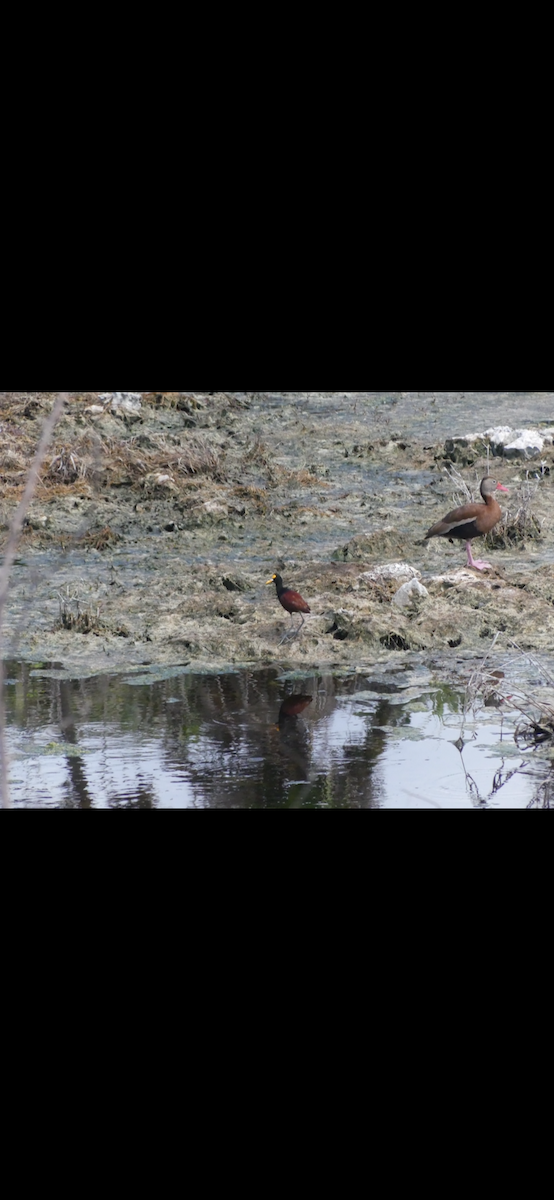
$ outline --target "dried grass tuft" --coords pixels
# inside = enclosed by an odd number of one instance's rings
[[[248,448],[244,454],[243,461],[247,466],[254,465],[258,466],[269,467],[269,452],[268,448],[258,435],[255,440]]]
[[[272,463],[270,469],[270,482],[272,486],[286,485],[299,486],[317,486],[319,488],[325,488],[331,485],[321,480],[314,472],[312,468],[304,468],[297,470],[291,470],[278,463]]]
[[[251,499],[263,503],[267,503],[268,497],[267,489],[261,488],[251,485],[236,485],[232,490],[232,495],[246,499]]]
[[[196,394],[177,392],[149,392],[142,393],[143,403],[158,408],[164,408],[175,409],[189,413],[197,412],[206,408],[206,399]]]
[[[58,592],[59,614],[59,625],[66,629],[82,633],[88,633],[96,631],[100,631],[104,628],[100,613],[100,604],[85,600],[78,584],[73,586],[68,584]]]
[[[490,549],[508,549],[515,546],[524,547],[526,542],[540,540],[542,536],[541,524],[532,510],[532,503],[537,493],[539,484],[526,480],[516,488],[511,490],[507,505],[503,510],[503,515],[499,523],[484,537],[484,545]]]
[[[60,450],[55,454],[43,476],[43,482],[50,479],[58,483],[72,483],[85,477],[87,470],[87,461],[69,448],[62,446]]]
[[[121,540],[120,535],[116,533],[108,526],[98,530],[90,531],[79,539],[80,544],[91,547],[100,551],[105,550],[109,545]]]
[[[142,447],[137,438],[124,439],[104,438],[88,430],[71,448],[63,447],[57,451],[42,479],[42,485],[45,490],[61,483],[68,485],[90,479],[93,484],[117,484],[141,485],[149,477],[153,479],[167,475],[174,483],[178,477],[184,480],[199,475],[221,478],[223,458],[201,437],[191,437],[183,448],[168,447],[162,437],[151,440],[149,448]]]
[[[231,495],[241,500],[246,500],[255,506],[255,511],[259,514],[266,514],[269,502],[269,493],[266,489],[248,485],[237,485],[231,490]]]

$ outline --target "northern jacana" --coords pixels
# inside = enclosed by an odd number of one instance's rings
[[[298,592],[283,585],[282,577],[278,574],[274,574],[265,584],[268,585],[275,582],[278,599],[283,608],[291,615],[291,629],[285,633],[279,644],[291,636],[298,636],[304,623],[303,613],[310,613],[310,607]],[[292,615],[297,612],[301,618],[301,625],[295,630]]]
[[[485,561],[473,559],[471,548],[471,539],[485,535],[498,523],[503,513],[492,493],[497,490],[508,492],[507,488],[488,476],[481,481],[480,490],[485,504],[469,503],[449,512],[444,518],[428,530],[424,539],[435,537],[448,537],[451,542],[454,538],[466,540],[467,566],[481,570],[488,568],[492,565]]]

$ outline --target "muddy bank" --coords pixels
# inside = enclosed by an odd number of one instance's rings
[[[56,435],[26,527],[12,581],[8,619],[10,655],[93,671],[123,666],[192,664],[198,668],[247,663],[339,669],[404,655],[457,657],[480,653],[498,629],[524,648],[547,651],[554,645],[554,507],[550,472],[554,450],[545,440],[539,462],[495,457],[494,473],[511,491],[504,504],[511,515],[502,534],[478,551],[494,565],[488,572],[466,571],[463,546],[440,539],[421,545],[425,530],[463,498],[458,480],[445,474],[454,465],[472,492],[487,470],[486,445],[478,443],[467,465],[447,451],[447,440],[484,429],[483,408],[494,404],[494,421],[519,428],[554,425],[554,394],[520,394],[316,393],[190,395],[185,393],[87,394],[73,396]],[[47,394],[0,394],[0,525],[6,528],[51,399]],[[312,609],[300,638],[278,645],[290,621],[266,581],[276,570],[306,597]],[[407,565],[405,571],[384,569],[393,562]]]

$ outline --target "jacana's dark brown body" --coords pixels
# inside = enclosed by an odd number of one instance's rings
[[[300,594],[292,589],[288,588],[283,585],[282,577],[276,573],[267,583],[275,582],[278,599],[283,608],[291,615],[291,630],[285,636],[282,641],[287,637],[292,635],[296,636],[300,631],[304,622],[302,613],[310,613],[310,607]],[[301,624],[295,632],[292,626],[292,618],[294,613],[300,614]]]
[[[310,613],[310,607],[298,592],[284,586],[281,576],[277,574],[271,582],[274,581],[276,585],[277,594],[279,601],[284,609],[290,614],[296,613]]]
[[[463,540],[467,543],[468,566],[478,566],[477,562],[472,558],[470,542],[473,538],[486,535],[498,522],[502,515],[502,511],[493,494],[495,490],[508,491],[505,487],[489,477],[485,477],[481,482],[480,488],[484,503],[469,503],[449,512],[444,518],[428,530],[424,538],[444,537]]]
[[[310,613],[310,607],[298,592],[286,587],[282,592],[278,593],[279,602],[286,611],[291,614],[296,612],[301,613]]]

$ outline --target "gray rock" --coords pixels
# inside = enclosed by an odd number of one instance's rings
[[[486,442],[482,436],[478,434],[467,434],[448,438],[446,440],[444,446],[445,457],[451,461],[458,462],[462,465],[471,465],[479,457],[486,453]]]
[[[471,587],[477,583],[481,583],[482,579],[477,579],[473,572],[465,568],[459,568],[457,570],[434,576],[429,581],[431,584],[438,585],[445,590],[462,584],[466,584]]]
[[[178,489],[172,476],[166,473],[157,471],[146,475],[144,481],[144,485],[146,489],[150,488],[159,489],[163,491],[177,491]]]
[[[383,553],[401,551],[404,547],[404,539],[396,528],[390,526],[371,531],[365,534],[355,536],[351,541],[334,551],[331,555],[331,559],[337,561],[353,561],[375,556]]]
[[[360,578],[372,582],[393,580],[400,582],[408,581],[415,578],[420,579],[422,574],[415,568],[404,562],[393,562],[379,565],[361,574]]]
[[[200,507],[200,511],[203,516],[214,522],[222,520],[228,517],[228,509],[227,505],[214,500],[203,502]]]
[[[244,592],[249,590],[249,585],[243,577],[235,574],[227,574],[222,579],[223,586],[230,592]]]
[[[34,530],[39,531],[48,527],[51,527],[52,523],[50,516],[35,514],[36,515],[30,514],[27,523]]]
[[[427,598],[429,594],[426,588],[420,583],[418,579],[413,578],[400,587],[393,597],[391,602],[400,608],[405,609],[412,607],[417,604],[420,600]]]
[[[323,633],[327,634],[333,632],[338,641],[346,638],[352,627],[352,620],[354,613],[350,610],[339,609],[335,610],[328,610],[323,617]]]

